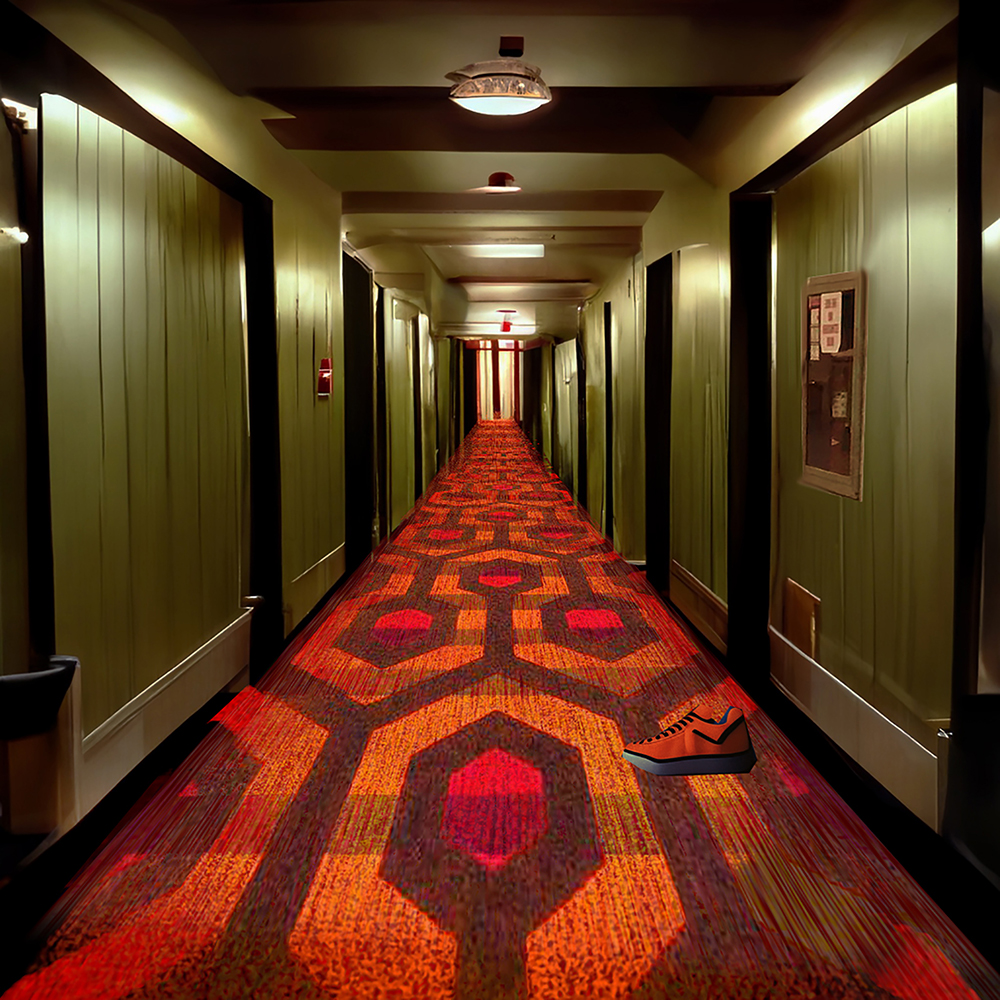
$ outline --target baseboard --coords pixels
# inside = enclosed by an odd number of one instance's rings
[[[168,736],[211,698],[239,678],[249,661],[251,611],[245,610],[219,633],[135,698],[83,739],[78,775],[79,813],[81,818]]]
[[[287,584],[284,589],[284,632],[286,639],[301,621],[307,616],[324,596],[346,572],[346,543],[342,543],[307,570]]]
[[[852,759],[915,815],[936,832],[941,831],[941,812],[939,796],[939,761],[937,757],[773,628],[769,626],[772,682]]]
[[[675,560],[671,560],[669,599],[695,628],[723,655],[727,653],[728,631],[728,606],[704,584]]]

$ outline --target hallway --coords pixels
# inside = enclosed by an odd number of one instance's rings
[[[222,997],[690,998],[703,997],[1000,998],[999,978],[723,668],[694,642],[639,574],[614,552],[512,421],[480,422],[395,535],[363,565],[258,685],[244,688],[216,718],[217,726],[146,807],[84,870],[60,909],[63,918],[28,975],[3,995],[13,998]],[[702,702],[717,710],[734,703],[745,711],[759,763],[746,775],[664,778],[636,770],[620,758],[623,743],[655,732]]]

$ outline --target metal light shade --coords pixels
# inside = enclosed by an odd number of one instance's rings
[[[470,65],[447,75],[447,79],[456,81],[449,96],[453,102],[475,113],[497,116],[507,116],[525,114],[551,101],[551,92],[540,76],[539,69],[515,59],[504,58]]]

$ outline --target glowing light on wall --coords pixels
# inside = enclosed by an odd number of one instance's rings
[[[865,89],[865,84],[862,80],[835,93],[807,110],[802,116],[802,121],[810,131],[814,130],[827,122],[842,110]]]
[[[1000,220],[999,218],[983,231],[983,242],[984,246],[994,249],[1000,246]]]
[[[37,129],[37,109],[7,98],[0,99],[6,116],[12,118],[28,130]]]

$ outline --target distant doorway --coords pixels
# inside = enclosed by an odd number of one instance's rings
[[[670,470],[672,361],[673,339],[673,257],[672,253],[656,261],[647,267],[647,298],[645,352],[646,522],[646,571],[649,582],[661,592],[668,592],[670,583]]]

